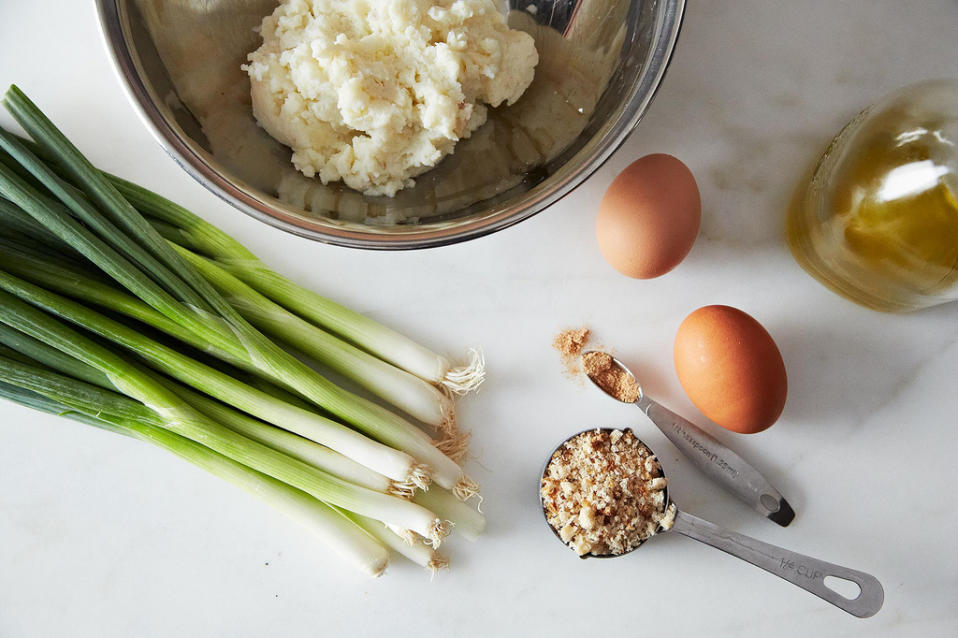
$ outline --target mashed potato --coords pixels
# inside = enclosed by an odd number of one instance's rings
[[[253,111],[258,122],[275,138],[293,149],[292,162],[307,177],[318,176],[325,183],[340,180],[365,194],[392,196],[453,151],[457,141],[468,136],[487,120],[486,105],[513,104],[531,83],[538,57],[532,37],[510,28],[491,0],[284,0],[272,14],[264,19],[261,28],[263,44],[248,57]]]

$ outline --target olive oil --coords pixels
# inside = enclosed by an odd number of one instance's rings
[[[958,298],[958,141],[958,81],[919,84],[862,113],[839,134],[823,155],[808,184],[794,204],[789,216],[788,241],[798,262],[827,286],[860,303],[884,310],[910,310]],[[929,108],[929,91],[937,109]],[[951,99],[950,110],[940,108]]]

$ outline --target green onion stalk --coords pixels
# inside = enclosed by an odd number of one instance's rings
[[[156,376],[158,380],[180,396],[194,407],[222,425],[309,464],[363,487],[408,498],[413,495],[409,486],[401,486],[346,457],[304,438],[257,420],[207,396],[193,391],[167,378]],[[0,324],[0,356],[38,363],[59,373],[107,390],[114,390],[107,375],[39,341],[4,324]],[[481,513],[454,497],[449,491],[434,485],[430,490],[416,493],[413,500],[453,524],[454,528],[470,541],[476,539],[484,530],[485,520]]]
[[[351,482],[373,490],[411,497],[411,492],[400,492],[385,478],[345,457],[305,439],[251,418],[218,402],[158,375],[158,380],[212,419],[242,434]],[[0,367],[6,359],[42,367],[64,376],[61,382],[81,381],[106,392],[90,392],[70,395],[85,401],[82,408],[87,412],[100,414],[111,413],[115,416],[137,420],[151,426],[162,425],[155,413],[129,398],[115,393],[107,375],[88,365],[4,324],[0,324]],[[413,500],[451,523],[468,540],[474,540],[484,529],[485,521],[481,514],[440,487],[436,486],[427,491],[418,493]],[[402,530],[390,531],[382,522],[375,522],[373,535],[393,549],[400,540],[404,546],[409,546],[409,535]],[[416,562],[435,571],[445,560],[436,555],[433,561],[421,562],[425,553],[416,545],[412,552],[400,552]],[[370,520],[359,516],[368,523],[357,523],[366,529]],[[347,514],[351,520],[356,520],[356,515]],[[15,367],[6,369],[8,376]],[[5,373],[0,368],[0,379]]]
[[[318,444],[306,438],[251,417],[207,396],[189,389],[172,381],[163,379],[163,383],[197,410],[234,431],[354,484],[376,491],[408,499],[415,495],[415,488],[407,482],[400,483],[372,470],[350,458],[327,447]]]
[[[396,367],[320,329],[275,303],[211,261],[174,244],[182,256],[201,272],[242,315],[267,334],[326,365],[330,369],[397,407],[420,421],[442,430],[451,431],[455,429],[453,406],[448,396],[420,378]]]
[[[231,339],[238,339],[259,372],[291,386],[314,403],[384,443],[406,451],[431,468],[437,482],[465,498],[477,493],[477,486],[463,474],[459,466],[435,447],[431,439],[410,423],[380,406],[337,387],[257,331],[193,268],[160,235],[16,87],[11,87],[4,100],[5,106],[44,150],[51,154],[73,182],[80,186],[90,200],[106,213],[98,218],[92,206],[85,206],[33,158],[29,150],[9,135],[0,137],[0,144],[52,192],[59,194],[72,213],[87,222],[85,226],[9,169],[0,165],[0,193],[86,257],[153,308],[207,340],[215,348],[230,349]],[[133,244],[123,239],[125,232],[137,238]],[[153,278],[140,271],[137,266],[145,267]],[[154,278],[166,284],[165,289]]]
[[[305,438],[251,417],[205,395],[194,391],[163,376],[154,373],[153,377],[195,408],[215,421],[245,436],[352,483],[374,490],[410,499],[415,491],[407,484],[399,484],[345,456]],[[115,390],[105,374],[49,346],[5,325],[0,324],[0,355],[8,357],[19,355],[41,364],[56,372],[107,390]]]
[[[100,314],[78,303],[55,294],[0,270],[0,288],[30,303],[130,350],[161,372],[254,416],[335,450],[351,459],[396,481],[398,490],[403,493],[416,484],[408,482],[410,476],[424,477],[426,471],[410,455],[372,440],[349,428],[315,413],[284,402],[263,391],[247,385],[174,349],[146,337],[142,332]],[[10,254],[4,251],[0,262],[9,261]]]
[[[0,238],[0,267],[9,273],[49,290],[77,297],[143,322],[201,349],[207,344],[175,322],[171,321],[138,299],[94,278],[80,269],[64,264],[58,264],[33,252],[28,248]],[[242,384],[232,375],[227,375],[205,367],[200,367],[204,374],[185,376],[186,383],[211,392],[203,382],[207,376],[215,376],[223,383],[231,385],[234,391],[229,395],[217,394],[222,401],[230,401],[230,396],[245,395],[245,410],[279,426],[330,445],[338,445],[324,437],[320,428],[329,424],[327,419],[295,404],[290,404],[289,398],[267,396],[276,393]],[[459,433],[438,443],[436,447],[453,460],[465,450],[468,433]],[[406,494],[418,484],[413,481],[401,479],[392,483],[391,490],[398,494]],[[226,361],[235,361],[232,354],[209,347],[205,350]],[[404,462],[393,470],[403,477],[408,473],[409,456],[403,456]],[[122,332],[129,335],[128,331],[112,328],[112,324],[106,324],[105,333],[115,336]],[[289,418],[289,407],[295,407],[300,418]],[[426,472],[425,468],[413,468],[411,474],[415,477]],[[377,464],[370,467],[380,471],[389,472],[389,467]],[[179,353],[170,350],[168,357],[181,358]],[[353,453],[351,443],[346,443],[345,453]],[[358,457],[367,458],[359,451]]]
[[[47,289],[114,312],[152,327],[177,339],[236,368],[230,374],[284,401],[308,410],[312,409],[309,404],[291,393],[254,374],[256,370],[250,360],[246,351],[238,347],[228,350],[214,347],[197,335],[158,312],[138,298],[118,288],[83,265],[54,255],[47,255],[32,244],[24,244],[17,238],[10,239],[0,236],[0,267],[10,273]],[[9,227],[0,218],[0,232]]]
[[[193,252],[201,252],[250,286],[284,307],[323,328],[342,337],[395,366],[458,395],[477,389],[484,379],[484,360],[478,350],[470,350],[468,364],[455,367],[444,357],[377,322],[298,285],[271,270],[249,250],[227,234],[183,207],[147,189],[112,175],[108,175],[110,182],[142,213],[179,229],[179,238],[171,237],[179,245],[189,244]]]
[[[193,408],[164,386],[158,383],[140,366],[124,359],[102,345],[7,292],[9,275],[0,277],[4,291],[0,292],[0,321],[103,372],[116,389],[149,408],[162,419],[163,427],[253,469],[303,491],[321,501],[418,533],[436,544],[448,533],[447,525],[425,508],[409,501],[354,485],[241,435],[215,422]],[[1,380],[35,391],[42,390],[38,380],[45,379],[42,371],[35,370],[24,372],[8,359],[2,367],[5,375]],[[59,396],[51,397],[71,407],[70,386],[62,384],[57,390]]]

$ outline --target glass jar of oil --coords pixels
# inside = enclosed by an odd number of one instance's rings
[[[858,115],[831,142],[812,173],[811,179],[795,200],[788,216],[787,239],[797,261],[810,273],[833,290],[861,304],[885,311],[909,311],[958,299],[958,80],[938,80],[920,83],[898,91]]]

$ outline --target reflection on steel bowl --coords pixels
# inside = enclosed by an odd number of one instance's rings
[[[436,246],[473,238],[505,228],[546,208],[584,181],[621,144],[645,112],[663,76],[678,35],[685,0],[509,0],[508,24],[533,36],[540,58],[533,84],[516,104],[490,110],[489,120],[469,138],[458,142],[454,153],[393,198],[366,196],[339,183],[326,184],[304,177],[290,163],[291,150],[275,141],[258,126],[251,113],[248,78],[240,67],[260,42],[254,29],[278,4],[271,0],[97,0],[103,29],[122,78],[141,112],[166,149],[197,180],[242,211],[289,232],[325,242],[362,248],[403,249]]]

